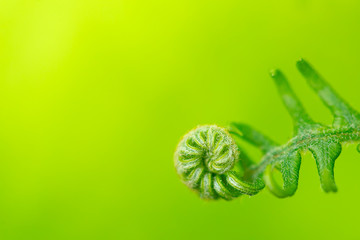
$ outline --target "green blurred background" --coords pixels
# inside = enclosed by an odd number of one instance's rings
[[[346,147],[336,163],[336,178],[339,190],[338,194],[326,194],[321,191],[314,160],[308,154],[303,160],[298,191],[294,197],[286,199],[276,199],[266,189],[256,196],[230,201],[204,202],[178,179],[173,166],[173,152],[181,136],[196,125],[214,123],[225,125],[234,120],[249,123],[280,142],[284,142],[292,136],[291,120],[283,107],[268,73],[271,68],[278,67],[283,70],[310,113],[317,120],[331,124],[330,115],[296,70],[295,62],[300,56],[310,61],[355,108],[359,109],[360,1],[265,0],[249,1],[229,0],[215,1],[193,0],[83,0],[1,0],[0,5],[0,239],[49,240],[84,239],[359,239],[360,191],[360,156],[353,145]],[[250,153],[257,159],[260,155],[256,150],[247,146]]]

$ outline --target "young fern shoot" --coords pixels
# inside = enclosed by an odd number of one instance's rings
[[[284,104],[293,120],[294,128],[294,135],[287,143],[280,145],[248,125],[240,123],[231,123],[227,129],[214,125],[199,126],[184,136],[178,145],[174,156],[175,166],[180,177],[186,185],[200,194],[201,199],[216,199],[220,198],[230,200],[243,195],[254,195],[261,191],[266,185],[273,194],[280,198],[292,196],[297,190],[301,160],[301,155],[309,149],[315,159],[322,189],[326,192],[336,192],[337,188],[334,179],[334,164],[342,149],[342,143],[351,142],[360,142],[360,114],[341,98],[321,76],[305,60],[301,59],[297,62],[296,66],[309,85],[317,94],[325,105],[331,112],[334,117],[333,125],[328,126],[315,122],[307,113],[300,101],[291,88],[284,74],[278,70],[272,71],[270,75],[274,81]],[[237,142],[238,138],[248,142],[262,150],[263,156],[259,163],[255,163],[246,155]],[[275,180],[274,171],[280,171],[282,178],[282,185]],[[360,143],[356,148],[360,153]]]

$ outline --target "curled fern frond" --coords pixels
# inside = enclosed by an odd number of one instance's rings
[[[296,66],[307,82],[329,109],[334,117],[333,125],[327,126],[316,122],[309,116],[298,98],[292,89],[283,73],[278,70],[272,71],[270,75],[274,81],[285,106],[293,119],[294,127],[294,136],[287,143],[280,145],[248,125],[240,123],[231,123],[227,129],[214,126],[201,126],[187,134],[179,144],[175,156],[175,165],[180,176],[189,187],[199,192],[202,198],[211,199],[223,198],[229,200],[244,194],[253,195],[259,192],[264,186],[263,180],[270,191],[276,196],[282,198],[291,196],[296,192],[298,185],[301,156],[305,151],[310,151],[315,159],[322,189],[326,192],[336,192],[337,188],[335,183],[334,172],[335,161],[340,155],[343,143],[350,142],[360,142],[360,114],[341,98],[331,87],[305,60],[300,59]],[[248,158],[240,146],[236,139],[244,140],[259,148],[264,154],[258,165]],[[282,184],[278,183],[274,175],[276,171],[280,171],[282,178]],[[360,153],[360,143],[356,148]]]
[[[201,197],[207,199],[216,199],[220,197],[229,200],[237,197],[243,194],[254,195],[264,187],[264,183],[261,180],[256,182],[248,182],[243,180],[239,157],[240,152],[233,138],[226,129],[213,125],[208,126],[201,126],[191,131],[183,137],[178,146],[175,155],[175,165],[178,172],[184,182],[191,188],[199,192]]]

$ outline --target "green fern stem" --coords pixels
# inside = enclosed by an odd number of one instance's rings
[[[342,143],[353,142],[360,142],[360,128],[346,127],[335,129],[325,129],[295,137],[290,140],[287,144],[281,147],[278,147],[269,152],[256,167],[256,168],[251,171],[254,176],[257,176],[263,173],[266,166],[270,163],[277,162],[280,156],[287,155],[290,153],[297,151],[305,151],[309,149],[313,143],[319,140],[325,140],[331,142],[338,142]]]
[[[259,164],[253,165],[248,168],[244,174],[248,178],[256,178],[265,174],[264,178],[270,191],[279,198],[290,196],[294,194],[297,188],[297,183],[298,173],[300,166],[300,159],[297,167],[294,168],[293,184],[285,190],[281,188],[272,175],[272,171],[277,169],[272,168],[283,161],[285,155],[286,161],[296,161],[291,156],[292,153],[296,153],[299,155],[320,143],[325,143],[324,145],[332,146],[334,144],[360,142],[360,127],[342,127],[335,129],[329,128],[320,129],[292,138],[286,145],[275,147],[266,153]],[[330,165],[330,169],[328,171],[324,171],[318,163],[318,170],[324,191],[329,192],[333,191],[336,192],[337,190],[334,180],[334,174],[333,170],[334,164]],[[333,156],[334,160],[338,157],[341,151],[340,147]],[[233,131],[232,134],[238,137],[239,133]]]

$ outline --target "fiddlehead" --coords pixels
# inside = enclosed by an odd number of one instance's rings
[[[279,70],[271,71],[271,77],[275,83],[283,102],[294,122],[294,137],[281,146],[248,125],[239,123],[233,123],[226,129],[215,126],[203,126],[192,131],[182,139],[175,154],[175,164],[179,174],[188,186],[198,191],[203,198],[214,199],[221,197],[225,199],[232,199],[243,194],[254,195],[264,187],[262,180],[263,179],[271,192],[276,196],[281,198],[291,196],[295,193],[297,189],[301,162],[301,154],[305,151],[310,151],[315,159],[322,189],[326,192],[336,192],[337,188],[334,179],[334,169],[335,161],[341,153],[343,142],[360,142],[360,114],[341,98],[313,68],[305,60],[299,60],[296,66],[311,88],[315,91],[334,117],[333,126],[326,126],[312,120],[291,88],[285,76]],[[250,143],[259,148],[263,153],[262,159],[257,165],[249,159],[235,142],[235,139],[241,139]],[[274,171],[280,171],[283,183],[279,185],[274,176]],[[356,150],[360,152],[360,143]]]
[[[264,183],[260,180],[256,182],[248,182],[243,180],[239,156],[240,152],[233,138],[226,129],[213,125],[201,126],[191,131],[180,141],[175,154],[175,165],[178,172],[185,183],[191,188],[199,192],[201,197],[207,199],[215,199],[220,197],[229,200],[243,194],[254,195],[264,187]]]

